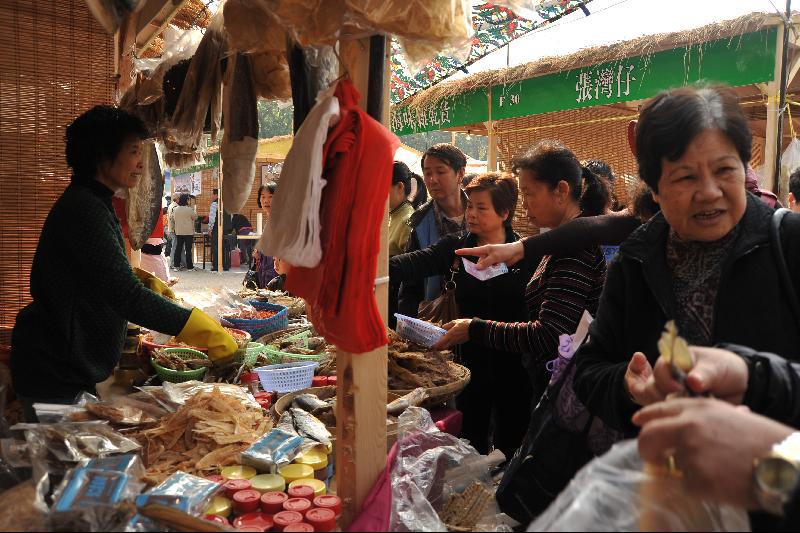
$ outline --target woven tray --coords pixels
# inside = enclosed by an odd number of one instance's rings
[[[456,367],[455,373],[457,377],[456,381],[440,386],[425,389],[429,397],[420,406],[429,409],[434,408],[448,402],[456,397],[467,385],[470,381],[471,377],[471,373],[469,369],[456,363],[450,363]],[[403,396],[412,392],[413,388],[406,390],[391,390],[390,392],[399,396]]]

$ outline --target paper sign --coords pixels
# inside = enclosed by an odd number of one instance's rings
[[[484,270],[479,270],[476,264],[462,257],[462,261],[467,272],[474,277],[482,281],[483,281],[508,273],[508,266],[504,263],[499,263]]]

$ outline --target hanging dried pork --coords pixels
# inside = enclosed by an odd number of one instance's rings
[[[267,0],[227,0],[224,6],[224,18],[229,48],[241,53],[284,52],[286,44],[286,34],[281,23],[272,11]]]
[[[232,62],[228,71],[230,75],[224,88],[223,97],[224,134],[220,151],[222,162],[223,179],[222,192],[223,209],[230,213],[239,213],[250,195],[255,175],[255,163],[258,146],[258,133],[259,129],[257,103],[250,62],[247,56],[240,53],[228,60]]]
[[[151,235],[162,212],[162,199],[164,187],[164,178],[155,142],[151,140],[143,143],[142,174],[136,186],[129,189],[126,204],[129,241],[133,250],[139,250]]]
[[[212,20],[189,66],[174,113],[171,118],[165,142],[168,146],[174,143],[184,148],[183,152],[199,150],[209,108],[211,109],[211,136],[214,141],[220,127],[222,74],[220,62],[227,51],[227,45],[224,33],[222,12],[218,12]]]

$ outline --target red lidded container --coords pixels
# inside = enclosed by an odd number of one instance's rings
[[[328,385],[329,383],[329,378],[326,376],[314,376],[312,380],[312,387],[323,387]]]
[[[233,505],[234,509],[237,514],[251,513],[258,510],[260,503],[261,493],[255,490],[243,490],[236,492],[233,496]]]
[[[338,496],[332,495],[323,495],[315,498],[313,502],[314,506],[321,508],[325,508],[330,509],[334,512],[337,517],[341,514],[341,506],[342,508],[341,500]]]
[[[261,497],[261,507],[263,512],[271,514],[276,514],[284,510],[283,507],[283,503],[287,501],[289,497],[285,492],[266,492]]]
[[[335,376],[328,376],[328,385],[331,386],[336,386],[337,384],[337,377]]]
[[[223,517],[216,515],[210,514],[204,515],[204,520],[205,520],[229,527],[230,523]]]
[[[274,515],[273,518],[276,531],[283,531],[286,526],[303,522],[303,515],[297,512],[293,511],[283,511]]]
[[[265,530],[259,527],[255,526],[242,526],[237,528],[236,527],[236,531],[245,532],[259,533],[263,533]]]
[[[306,515],[306,521],[311,524],[316,532],[327,532],[334,531],[336,527],[336,516],[333,510],[325,508],[316,508],[309,511]]]
[[[292,498],[302,498],[307,500],[313,503],[315,493],[314,488],[308,485],[297,485],[293,487],[289,487],[288,491],[288,495]]]
[[[237,492],[245,490],[250,490],[252,487],[250,480],[238,479],[232,479],[227,481],[223,483],[223,488],[225,492],[225,497],[232,499]]]
[[[283,531],[286,533],[289,532],[304,532],[309,533],[314,532],[314,527],[310,524],[303,522],[302,523],[292,524],[285,527]]]
[[[233,525],[236,529],[249,528],[259,528],[255,530],[264,532],[269,531],[274,527],[274,523],[272,517],[266,513],[256,512],[244,514],[234,520]]]
[[[312,503],[308,499],[302,498],[291,498],[283,503],[283,509],[286,511],[296,511],[304,516],[312,507]]]
[[[205,476],[205,479],[218,483],[224,483],[225,479],[220,475],[216,474],[212,475]]]

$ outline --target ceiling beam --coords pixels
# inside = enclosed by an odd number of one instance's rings
[[[139,14],[139,22],[137,27],[136,46],[137,55],[142,54],[150,45],[155,38],[166,29],[170,22],[178,13],[188,0],[148,0],[147,4],[143,7]]]

